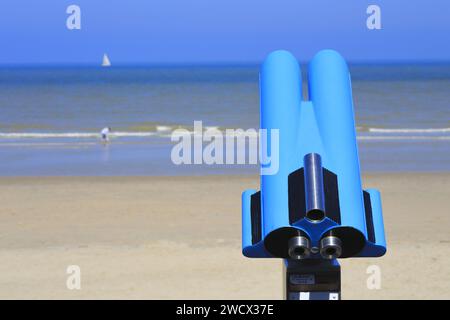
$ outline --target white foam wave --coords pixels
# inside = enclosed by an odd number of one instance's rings
[[[415,129],[379,129],[383,131],[371,131],[370,133],[362,134],[357,136],[358,140],[450,140],[450,135],[442,135],[442,133],[450,132],[450,127],[449,130],[443,128],[441,129],[430,129],[431,131],[422,131],[427,129],[417,129],[418,131],[403,131],[406,130],[417,130]],[[99,133],[89,132],[72,132],[50,133],[25,132],[17,133],[10,133],[0,132],[0,139],[39,139],[62,138],[85,139],[100,139],[101,135]],[[114,138],[127,137],[149,137],[170,138],[173,132],[170,128],[153,132],[114,132],[110,133],[110,137]],[[243,135],[251,137],[258,137],[259,135],[258,131],[226,131],[222,132],[224,137],[239,137]],[[195,131],[185,130],[190,135],[198,134]],[[441,133],[441,135],[429,135],[423,134],[424,132],[429,133]],[[416,133],[414,134],[403,134],[405,133]],[[377,135],[373,133],[379,133]]]
[[[157,126],[156,129],[158,132],[163,132],[170,131],[172,128],[169,126]]]
[[[450,140],[450,136],[413,136],[411,135],[407,136],[403,135],[391,136],[385,136],[387,135],[379,136],[372,135],[370,136],[357,136],[358,141],[359,140],[423,140],[427,141],[434,140]]]
[[[383,128],[369,128],[368,130],[369,132],[378,133],[430,133],[445,133],[450,132],[450,128],[425,128],[421,129],[417,128],[389,128],[391,129]]]
[[[117,137],[148,137],[156,135],[156,133],[154,132],[115,132],[111,134],[112,137],[116,136]]]
[[[98,138],[101,136],[99,133],[77,132],[55,133],[0,133],[0,138],[11,138],[15,139],[26,138]],[[157,133],[153,132],[114,132],[109,134],[109,136],[114,137],[146,137],[153,136]]]

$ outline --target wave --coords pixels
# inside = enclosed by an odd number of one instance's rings
[[[161,132],[166,132],[171,130],[173,128],[169,126],[156,126],[156,131]]]
[[[379,133],[428,133],[426,134],[435,133],[445,133],[449,132],[450,134],[450,128],[368,128],[368,132]]]
[[[0,139],[34,139],[57,138],[97,138],[97,139],[101,137],[101,133],[95,132],[0,132]],[[196,133],[192,127],[184,127],[180,126],[176,127],[168,126],[156,126],[153,131],[113,131],[107,135],[112,138],[129,137],[171,137],[173,133],[178,131],[180,133],[186,132],[191,135]],[[229,135],[225,128],[214,126],[203,126],[203,132],[210,130],[217,130],[225,135]],[[241,131],[232,132],[232,134],[238,136],[242,134],[248,134],[252,135],[253,132],[257,134],[257,130],[253,130],[249,133],[245,130]]]
[[[17,139],[24,138],[81,138],[99,138],[102,136],[98,133],[80,132],[56,133],[30,133],[26,132],[20,133],[0,133],[0,138],[13,138]],[[156,135],[156,132],[114,132],[109,134],[110,137],[147,137]]]
[[[450,136],[427,136],[400,135],[395,136],[391,135],[369,135],[371,136],[363,135],[358,135],[356,140],[422,140],[426,141],[435,140],[450,140]]]
[[[411,129],[394,129],[372,128],[367,128],[364,131],[358,130],[357,140],[450,140],[450,135],[445,134],[450,132],[450,128]],[[32,139],[100,139],[102,134],[95,132],[0,132],[0,139],[9,140]],[[152,131],[122,131],[112,132],[108,135],[112,138],[143,138],[148,137],[165,138],[169,138],[177,131],[174,129],[182,129],[181,133],[178,131],[178,136],[186,132],[191,135],[196,134],[192,128],[188,128],[165,126],[158,126]],[[217,130],[225,136],[232,136],[237,137],[242,135],[251,136],[258,136],[258,131],[254,129],[246,130],[241,130],[231,129],[228,131],[221,127],[211,127],[204,127],[204,132],[208,130]]]

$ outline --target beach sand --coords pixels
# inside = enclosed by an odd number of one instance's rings
[[[259,180],[256,176],[201,176],[195,177],[44,177],[0,178],[0,298],[63,299],[92,298],[195,299],[282,299],[282,272],[281,261],[277,259],[249,259],[242,256],[240,244],[241,232],[241,192],[248,188],[258,188]],[[364,177],[364,185],[381,189],[388,247],[388,252],[383,258],[342,260],[343,299],[389,299],[450,298],[450,173],[426,174],[370,174]],[[368,266],[379,265],[382,273],[381,290],[368,290],[366,284]],[[66,286],[67,275],[66,270],[69,265],[78,265],[81,269],[81,290],[69,290]]]

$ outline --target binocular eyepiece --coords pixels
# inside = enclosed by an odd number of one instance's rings
[[[310,242],[308,238],[303,236],[296,236],[292,238],[291,238],[288,243],[288,253],[291,258],[297,260],[304,259],[308,257],[309,257],[310,253],[311,253]]]
[[[340,257],[342,253],[342,243],[340,239],[335,236],[327,235],[321,239],[319,244],[319,248],[311,248],[311,243],[309,239],[305,236],[296,236],[291,238],[288,243],[288,253],[290,258],[296,260],[306,259],[313,253],[319,252],[321,256],[325,259],[335,259]]]
[[[342,244],[341,240],[337,237],[333,236],[326,236],[321,239],[320,244],[320,253],[323,258],[328,259],[334,259],[340,257],[342,253]]]

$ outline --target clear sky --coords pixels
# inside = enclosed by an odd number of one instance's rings
[[[301,60],[309,60],[319,49],[330,48],[338,50],[350,61],[450,61],[450,0],[347,0],[343,1],[329,0],[302,1],[298,0],[67,0],[1,0],[0,5],[0,64],[26,64],[30,63],[69,64],[99,64],[105,51],[113,63],[135,64],[180,63],[195,64],[260,62],[271,50],[286,49],[292,52]],[[81,30],[68,30],[66,26],[66,7],[76,3],[81,9]],[[366,9],[370,3],[381,7],[381,30],[369,30],[366,26]]]

